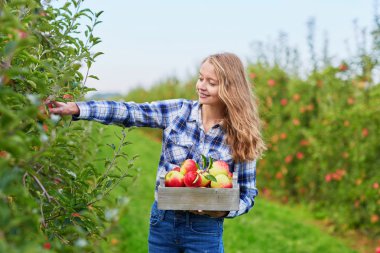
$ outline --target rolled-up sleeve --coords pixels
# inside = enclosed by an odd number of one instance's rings
[[[148,103],[123,102],[109,101],[98,101],[76,102],[81,114],[72,116],[72,120],[93,120],[105,124],[111,124],[122,125],[128,127],[134,126],[141,127],[165,128],[180,110],[183,104],[183,101],[179,99],[175,99],[171,100],[167,100]]]
[[[258,191],[256,187],[256,160],[244,162],[239,163],[235,163],[234,169],[238,174],[238,182],[240,189],[240,195],[239,210],[235,211],[230,211],[226,218],[232,218],[243,214],[248,212],[253,206],[255,197],[258,195]]]

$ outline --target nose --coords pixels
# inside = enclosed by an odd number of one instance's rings
[[[198,80],[197,83],[197,89],[201,90],[203,90],[201,91],[206,90],[206,81],[204,80],[200,81],[202,80]]]

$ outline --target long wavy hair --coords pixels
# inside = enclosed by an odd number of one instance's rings
[[[259,117],[257,101],[250,84],[246,77],[244,67],[239,57],[231,53],[222,53],[209,56],[203,60],[203,63],[207,61],[213,65],[219,82],[219,96],[225,105],[226,110],[223,122],[223,127],[226,133],[226,141],[232,151],[232,156],[235,161],[247,161],[259,158],[266,149],[261,132],[261,121]]]

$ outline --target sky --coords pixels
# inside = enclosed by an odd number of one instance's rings
[[[97,12],[103,10],[101,17],[102,23],[95,28],[95,35],[101,38],[102,42],[95,47],[93,51],[101,51],[105,54],[98,57],[91,70],[91,74],[99,76],[100,80],[91,80],[86,83],[88,87],[96,88],[100,93],[109,92],[126,93],[132,89],[140,86],[148,88],[168,77],[175,76],[181,80],[185,80],[191,76],[197,74],[200,62],[208,55],[220,52],[232,52],[238,55],[246,64],[255,54],[252,44],[256,41],[267,42],[276,40],[280,32],[286,32],[289,45],[298,48],[305,59],[307,55],[307,38],[308,32],[307,23],[311,18],[315,18],[315,39],[318,53],[321,49],[326,34],[329,41],[329,51],[336,59],[347,55],[346,41],[354,47],[356,37],[353,23],[356,19],[359,27],[366,28],[368,33],[373,28],[375,9],[375,0],[236,0],[194,0],[188,1],[168,0],[152,1],[143,0],[135,1],[110,0],[108,1],[85,1],[83,6]]]

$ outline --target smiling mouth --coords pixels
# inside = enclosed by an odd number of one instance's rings
[[[199,97],[204,98],[208,97],[210,95],[202,94],[204,93],[199,93]]]

